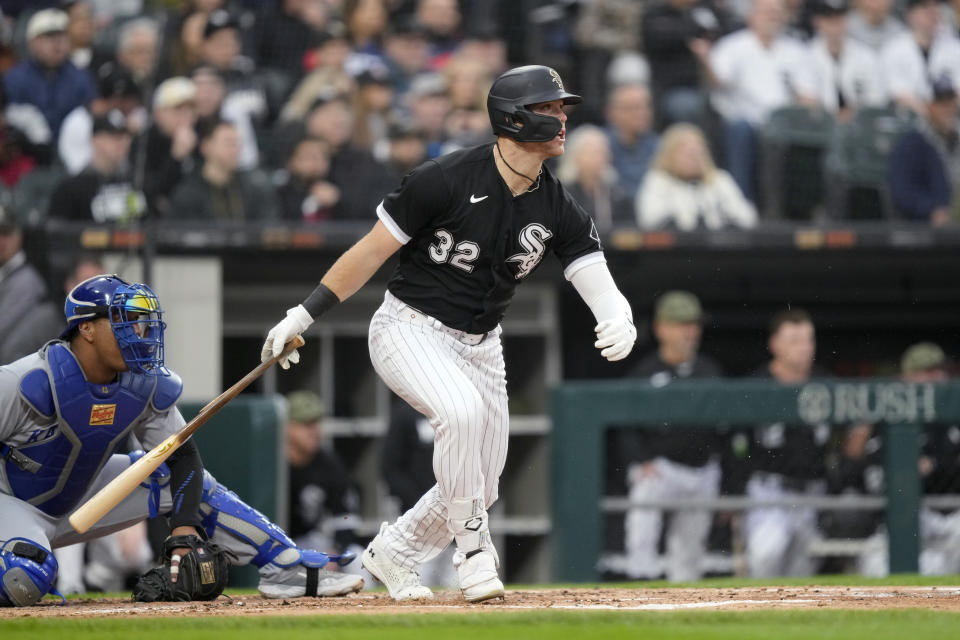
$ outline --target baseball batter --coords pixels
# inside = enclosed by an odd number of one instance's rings
[[[165,544],[166,564],[143,575],[134,592],[137,600],[175,600],[212,599],[221,592],[227,580],[227,564],[253,564],[259,568],[261,594],[273,598],[345,594],[362,588],[361,577],[320,569],[331,559],[346,562],[350,560],[298,548],[279,528],[204,471],[196,446],[189,439],[144,483],[84,534],[77,534],[68,523],[70,513],[144,454],[113,454],[132,432],[146,447],[155,447],[186,424],[175,405],[183,387],[179,378],[163,366],[164,326],[159,300],[146,284],[129,284],[115,276],[97,276],[75,286],[64,305],[68,329],[37,352],[0,368],[0,606],[36,605],[46,593],[54,593],[58,566],[52,549],[101,537],[157,514],[167,514],[173,532]]]
[[[567,92],[557,71],[544,66],[524,66],[507,71],[494,82],[486,103],[497,142],[458,151],[418,166],[378,205],[375,227],[334,263],[314,292],[269,332],[261,356],[267,360],[325,311],[356,292],[390,256],[399,251],[399,261],[369,328],[369,349],[375,369],[389,387],[430,420],[435,433],[433,468],[437,483],[393,524],[385,523],[362,555],[363,566],[399,600],[429,598],[433,593],[420,583],[417,568],[456,541],[454,561],[464,599],[476,602],[504,595],[498,573],[499,559],[489,534],[487,510],[498,498],[498,480],[504,466],[508,440],[508,411],[500,322],[518,285],[529,277],[549,251],[558,256],[567,277],[597,318],[596,346],[609,361],[626,358],[637,339],[630,307],[610,276],[594,224],[542,162],[563,153],[566,133],[564,106],[580,102],[580,97]],[[296,351],[281,366],[300,360]]]

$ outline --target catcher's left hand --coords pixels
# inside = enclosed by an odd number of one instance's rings
[[[140,578],[134,589],[134,600],[143,602],[170,601],[210,600],[219,596],[227,585],[230,553],[209,540],[205,540],[193,535],[175,535],[167,538],[164,543],[165,564],[150,570]],[[171,574],[177,577],[171,580]]]

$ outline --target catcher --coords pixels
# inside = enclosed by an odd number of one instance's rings
[[[175,404],[183,388],[179,377],[163,366],[164,328],[159,300],[147,285],[128,283],[113,275],[101,275],[80,283],[69,293],[65,306],[67,329],[37,352],[0,368],[0,606],[36,605],[46,593],[59,594],[54,587],[58,568],[52,549],[106,535],[158,513],[167,516],[173,532],[164,544],[164,564],[141,577],[133,593],[137,601],[215,599],[226,586],[228,564],[253,564],[260,569],[259,592],[266,598],[343,595],[362,589],[362,577],[322,569],[327,563],[348,564],[353,555],[335,556],[300,548],[277,526],[207,474],[192,440],[181,447],[145,482],[85,534],[76,534],[67,521],[71,512],[131,464],[138,454],[113,454],[131,432],[147,447],[154,447],[186,424]]]

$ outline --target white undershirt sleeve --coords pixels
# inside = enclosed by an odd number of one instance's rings
[[[618,289],[605,262],[599,262],[584,266],[571,275],[570,281],[593,314],[598,323],[611,319],[619,318],[625,315],[632,321],[632,311],[627,300]]]

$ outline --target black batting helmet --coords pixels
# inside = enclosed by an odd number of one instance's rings
[[[537,114],[528,109],[529,105],[563,99],[563,104],[577,104],[583,100],[580,96],[566,92],[559,74],[552,68],[540,65],[529,65],[512,69],[504,73],[494,81],[487,98],[487,110],[495,134],[501,134],[522,142],[546,142],[551,140],[560,132],[562,125],[558,118]]]

